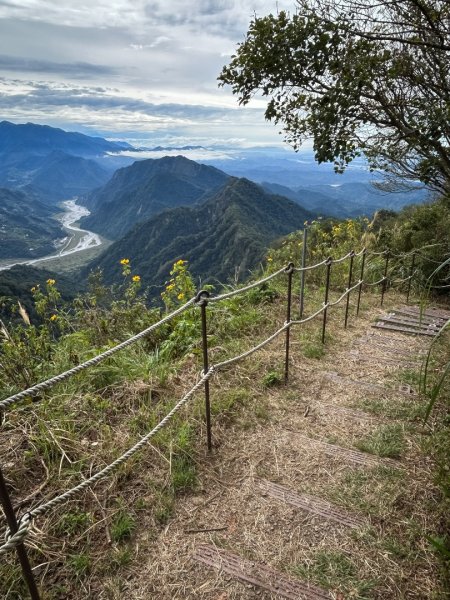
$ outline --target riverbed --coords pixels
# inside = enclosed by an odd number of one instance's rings
[[[16,265],[34,265],[76,253],[85,251],[99,246],[103,243],[101,237],[97,234],[88,230],[81,229],[76,224],[81,218],[90,214],[90,211],[85,207],[77,204],[77,198],[62,202],[61,205],[64,209],[64,213],[57,217],[68,235],[60,244],[60,248],[54,253],[39,258],[33,259],[18,260],[14,259],[1,265],[0,271],[8,269]]]

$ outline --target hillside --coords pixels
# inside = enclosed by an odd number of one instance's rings
[[[23,192],[0,188],[0,258],[32,258],[42,256],[55,250],[54,239],[63,239],[67,235],[59,223],[52,216],[53,210],[37,200],[33,200]]]
[[[133,271],[140,274],[145,285],[162,285],[173,262],[181,258],[189,261],[191,271],[197,279],[224,282],[237,276],[241,279],[248,275],[249,270],[255,267],[263,257],[271,241],[303,226],[304,221],[313,215],[286,198],[268,194],[255,184],[245,179],[232,178],[226,185],[203,204],[195,207],[180,207],[162,212],[144,223],[138,225],[120,240],[115,243],[98,259],[92,264],[92,268],[100,267],[104,273],[106,281],[111,282],[120,278],[120,259],[126,257],[131,260]]]
[[[65,275],[55,273],[47,269],[39,268],[27,265],[17,265],[9,269],[0,272],[0,297],[2,301],[0,305],[0,318],[6,322],[10,321],[12,312],[11,307],[17,307],[18,300],[26,310],[33,324],[37,324],[40,320],[36,311],[35,301],[31,289],[39,285],[43,289],[45,289],[47,280],[54,279],[57,281],[57,286],[63,300],[69,302],[73,300],[78,292],[82,290],[80,283]]]
[[[88,195],[83,202],[93,213],[82,220],[82,226],[95,231],[111,239],[117,239],[124,235],[133,225],[146,220],[165,209],[195,204],[206,193],[217,189],[225,183],[228,178],[226,174],[213,167],[206,166],[187,159],[181,156],[150,159],[133,163],[132,165],[118,170],[106,185]]]
[[[33,172],[25,189],[47,202],[56,202],[85,194],[94,189],[103,185],[109,180],[111,173],[92,160],[70,155],[56,150],[43,159],[39,167]]]

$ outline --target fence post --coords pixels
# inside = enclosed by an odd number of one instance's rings
[[[210,295],[208,291],[202,290],[197,295],[196,302],[200,307],[201,313],[202,335],[203,368],[203,373],[206,374],[209,369],[207,333],[206,307],[208,303],[208,299]],[[212,448],[211,425],[210,391],[209,386],[209,380],[204,381],[205,408],[208,452],[211,452]]]
[[[287,302],[286,323],[290,323],[291,319],[292,290],[292,281],[294,265],[293,263],[289,263],[286,269],[286,272],[288,276],[287,297]],[[284,382],[286,386],[288,382],[289,372],[289,362],[290,340],[290,326],[288,326],[286,330],[285,347],[285,363]]]
[[[301,272],[300,295],[300,314],[299,318],[302,319],[303,315],[304,307],[304,297],[305,277],[306,273],[303,269]],[[301,268],[304,269],[306,265],[307,238],[308,232],[308,228],[305,224],[303,231],[303,241],[301,263]]]
[[[414,251],[412,254],[412,259],[408,284],[406,300],[406,303],[409,304],[409,300],[411,287],[411,283],[414,271],[415,265],[416,252]]]
[[[28,557],[26,549],[23,543],[16,545],[16,549],[21,566],[24,579],[28,587],[31,599],[34,600],[40,600],[40,597],[34,577]],[[18,523],[16,517],[5,482],[1,468],[0,469],[0,501],[11,533],[14,534],[18,529]]]
[[[331,272],[332,258],[328,256],[326,263],[327,268],[326,277],[325,291],[324,304],[325,308],[323,313],[322,336],[322,344],[326,343],[325,342],[326,321],[327,319],[327,308],[329,292],[330,278]]]
[[[353,271],[353,265],[355,253],[352,249],[350,256],[349,274],[348,279],[348,283],[347,290],[350,290],[352,281]],[[346,300],[346,304],[345,317],[344,327],[347,328],[348,318],[349,305],[350,297],[350,292],[348,291]]]
[[[362,252],[362,259],[360,275],[360,284],[358,290],[358,297],[356,315],[357,317],[359,314],[361,297],[363,281],[364,281],[364,273],[366,254],[366,248],[364,248]]]
[[[380,306],[383,306],[384,298],[385,293],[387,288],[387,276],[389,260],[389,251],[385,251],[385,264],[381,293],[381,301]]]

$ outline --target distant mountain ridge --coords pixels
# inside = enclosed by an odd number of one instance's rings
[[[216,168],[192,161],[181,156],[137,161],[128,167],[117,170],[107,184],[87,195],[81,202],[91,210],[91,215],[82,219],[82,226],[95,231],[111,239],[118,239],[137,223],[144,221],[162,210],[179,206],[190,206],[200,201],[204,195],[219,189],[230,177]]]
[[[0,124],[0,154],[35,154],[43,156],[56,151],[61,151],[68,154],[85,157],[92,157],[102,155],[109,152],[118,152],[133,149],[131,145],[125,142],[112,142],[100,137],[92,137],[76,132],[67,132],[58,128],[30,123],[22,124],[15,124],[3,120]]]
[[[355,181],[332,185],[328,184],[318,184],[301,187],[294,189],[271,182],[263,182],[262,187],[269,192],[283,195],[298,203],[314,213],[341,219],[362,216],[371,217],[376,210],[385,209],[397,211],[409,204],[425,202],[429,196],[428,190],[419,189],[408,192],[394,192],[384,193],[374,187],[371,183]]]
[[[167,278],[170,268],[174,261],[181,258],[189,261],[189,268],[197,279],[224,282],[238,274],[241,280],[262,260],[269,244],[276,239],[302,227],[305,220],[313,215],[288,199],[266,193],[260,186],[246,179],[230,178],[225,185],[199,206],[179,207],[167,210],[136,226],[121,239],[110,246],[107,251],[91,264],[92,268],[101,268],[108,283],[121,280],[120,258],[130,258],[134,273],[141,275],[143,285],[161,286]]]
[[[102,138],[87,136],[81,133],[67,132],[57,128],[29,123],[17,125],[3,120],[0,124],[0,186],[25,191],[31,201],[37,199],[47,204],[51,204],[84,194],[106,183],[115,169],[114,163],[108,160],[110,153],[118,153],[126,149],[133,149],[129,144],[122,142],[110,142]]]

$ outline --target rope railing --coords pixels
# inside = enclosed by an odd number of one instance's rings
[[[32,522],[39,516],[42,516],[57,506],[61,505],[92,485],[106,478],[120,466],[145,446],[150,439],[155,436],[192,397],[195,393],[213,374],[214,370],[210,369],[207,373],[202,375],[198,382],[193,386],[161,421],[149,432],[130,448],[119,457],[96,474],[84,480],[79,484],[73,487],[65,492],[27,512],[20,520],[18,530],[13,534],[8,530],[6,534],[6,543],[0,546],[0,555],[4,554],[13,548],[22,543],[29,533]]]
[[[325,335],[328,310],[346,299],[345,318],[345,328],[347,324],[350,295],[352,291],[358,290],[356,316],[359,312],[361,293],[363,286],[374,287],[381,284],[381,304],[388,282],[392,284],[408,282],[407,301],[409,297],[411,281],[414,274],[414,262],[416,253],[408,254],[412,259],[410,275],[403,279],[393,280],[388,278],[389,251],[370,253],[364,248],[357,253],[352,251],[337,259],[328,258],[314,265],[295,267],[292,263],[261,279],[243,287],[215,296],[210,296],[208,292],[202,291],[174,311],[142,331],[102,353],[64,372],[0,401],[0,410],[3,411],[23,399],[35,396],[39,393],[100,362],[136,342],[190,308],[195,306],[201,309],[203,360],[203,370],[194,386],[185,394],[156,426],[120,456],[98,472],[66,491],[28,511],[17,521],[0,468],[0,498],[8,524],[5,543],[0,546],[0,556],[16,548],[21,563],[23,574],[33,600],[39,600],[40,596],[35,583],[26,552],[24,542],[30,532],[34,520],[52,510],[98,482],[107,478],[120,466],[145,446],[151,438],[167,425],[181,408],[186,405],[200,388],[204,386],[206,413],[206,424],[208,443],[208,450],[212,450],[211,439],[211,422],[209,388],[209,381],[214,374],[248,357],[268,345],[282,334],[286,334],[285,351],[285,384],[288,380],[289,368],[289,337],[291,327],[304,324],[322,315],[322,342],[325,343]],[[210,366],[208,358],[208,343],[206,311],[208,304],[226,300],[260,286],[283,274],[288,277],[287,312],[284,324],[264,340],[242,353]],[[299,319],[291,319],[292,281],[294,273],[300,272],[302,276],[301,294],[304,293],[304,272],[326,266],[325,296],[321,307],[309,316],[302,318],[302,309]],[[332,266],[349,260],[348,282],[345,291],[334,301],[329,300],[330,279]],[[365,261],[368,256],[383,256],[385,260],[383,277],[376,282],[367,282],[364,278]],[[354,258],[362,257],[360,275],[356,283],[352,282]]]
[[[286,272],[286,267],[284,267],[266,277],[244,287],[236,289],[226,293],[216,296],[212,296],[208,298],[208,302],[215,302],[224,300],[235,296],[249,290],[259,286],[273,279],[279,275]]]
[[[195,303],[195,298],[191,298],[189,301],[159,321],[121,343],[94,357],[62,373],[50,378],[27,389],[11,396],[5,399],[0,402],[0,411],[23,399],[36,396],[39,393],[49,388],[92,366],[96,365],[108,358],[117,352],[133,344],[153,331],[182,313]]]

